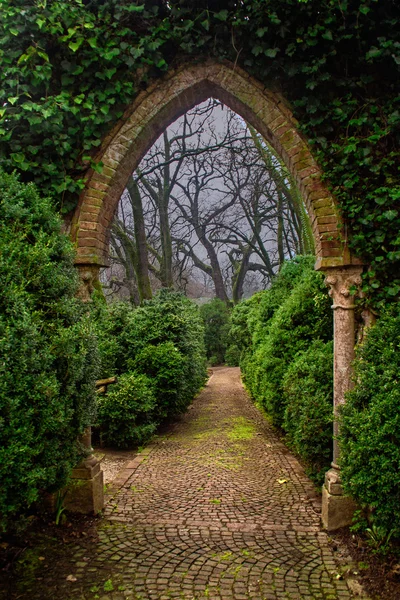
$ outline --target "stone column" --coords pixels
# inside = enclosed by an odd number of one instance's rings
[[[80,439],[81,444],[87,450],[87,457],[83,459],[79,465],[72,470],[70,482],[64,503],[66,508],[71,511],[85,514],[98,513],[104,508],[104,492],[103,473],[100,467],[100,463],[92,454],[93,449],[91,445],[91,429],[89,426],[82,435]],[[90,301],[91,294],[98,284],[98,280],[99,267],[91,265],[78,265],[81,283],[78,295],[84,302]]]
[[[338,425],[336,417],[339,406],[345,402],[345,395],[352,385],[352,364],[356,339],[354,305],[355,296],[350,293],[352,287],[360,288],[362,267],[358,266],[350,266],[341,268],[333,268],[326,271],[326,284],[330,288],[329,293],[333,300],[334,328],[334,434],[332,467],[326,474],[322,498],[322,519],[324,527],[328,530],[334,530],[351,524],[352,519],[356,505],[352,498],[344,495],[340,479],[340,470],[338,463],[340,450],[337,439]]]

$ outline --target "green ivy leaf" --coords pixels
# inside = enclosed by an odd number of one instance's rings
[[[279,50],[279,48],[270,48],[266,50],[265,49],[264,53],[267,57],[274,58],[278,54]]]
[[[394,210],[389,210],[384,212],[382,216],[386,219],[390,221],[393,221],[398,215],[398,211],[393,209]]]
[[[378,48],[373,46],[366,54],[366,59],[377,58],[381,56],[383,51]]]
[[[139,13],[144,11],[145,7],[145,5],[129,5],[124,7],[124,10],[128,12],[135,12]]]
[[[81,46],[84,40],[84,38],[83,37],[79,37],[75,42],[70,42],[68,45],[69,48],[74,52],[76,52]]]
[[[215,14],[214,12],[214,17],[219,20],[224,21],[226,21],[228,17],[228,10],[224,9]]]

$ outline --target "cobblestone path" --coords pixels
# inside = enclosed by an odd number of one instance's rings
[[[242,388],[238,369],[218,368],[188,412],[172,430],[171,434],[160,438],[130,464],[111,493],[105,516],[98,529],[98,540],[90,551],[77,543],[70,551],[69,571],[57,570],[57,560],[52,563],[28,597],[34,599],[53,599],[160,600],[177,599],[188,600],[347,599],[352,597],[345,581],[339,578],[327,536],[320,528],[320,507],[312,486],[297,461],[275,435],[264,418],[252,404]]]

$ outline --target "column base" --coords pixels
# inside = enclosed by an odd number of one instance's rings
[[[98,514],[104,507],[104,493],[103,474],[99,462],[95,457],[91,456],[86,459],[72,471],[71,477],[64,503],[65,508],[72,512],[84,514]]]
[[[322,519],[323,527],[330,532],[352,524],[353,517],[354,513],[357,508],[357,504],[351,497],[343,495],[343,492],[338,471],[335,469],[330,469],[326,474],[325,479],[325,483],[322,490]]]

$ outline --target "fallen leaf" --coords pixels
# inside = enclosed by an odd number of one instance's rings
[[[280,484],[288,483],[287,482],[287,480],[285,479],[279,479],[276,481]]]

